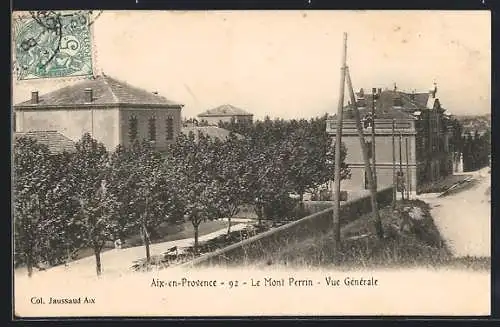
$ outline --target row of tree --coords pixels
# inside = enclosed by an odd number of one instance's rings
[[[144,242],[146,258],[149,262],[151,236],[161,223],[177,224],[189,220],[194,228],[195,250],[198,245],[199,227],[204,221],[236,215],[243,204],[252,205],[259,219],[289,219],[296,208],[296,202],[289,193],[297,193],[301,201],[305,192],[327,182],[333,176],[334,158],[331,142],[325,132],[326,117],[308,120],[290,121],[265,119],[239,130],[237,125],[225,126],[230,130],[241,133],[243,138],[233,133],[224,141],[201,134],[178,135],[175,143],[164,153],[157,152],[148,142],[137,143],[127,148],[120,146],[111,152],[86,133],[78,143],[74,153],[51,154],[48,148],[27,137],[17,138],[14,148],[15,263],[26,264],[30,277],[34,268],[42,261],[52,265],[71,260],[81,248],[91,248],[95,254],[97,275],[101,273],[101,252],[106,242],[140,233]],[[343,179],[349,175],[349,168],[342,164]],[[347,150],[342,147],[342,162]]]
[[[487,166],[490,164],[491,146],[491,132],[488,130],[482,135],[476,130],[473,136],[472,133],[468,132],[466,134],[463,138],[463,153],[462,151],[463,159],[463,168],[464,172],[473,171]]]

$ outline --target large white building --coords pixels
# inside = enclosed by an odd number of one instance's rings
[[[90,80],[85,80],[40,96],[37,91],[33,91],[30,100],[14,105],[15,132],[22,133],[40,131],[56,131],[74,141],[78,141],[84,133],[89,133],[96,139],[101,142],[110,150],[121,144],[126,146],[135,140],[148,140],[154,142],[157,148],[162,149],[174,141],[181,130],[181,110],[183,105],[169,100],[155,92],[150,92],[133,86],[106,75],[102,75]]]
[[[448,143],[451,133],[449,126],[449,117],[437,98],[437,89],[424,93],[408,93],[395,90],[379,90],[379,98],[374,103],[372,94],[365,94],[361,92],[357,94],[358,108],[362,117],[369,117],[375,103],[375,149],[377,185],[380,188],[392,185],[394,180],[393,168],[403,176],[407,188],[413,192],[419,193],[429,185],[453,173],[453,150]],[[369,186],[356,124],[349,107],[346,107],[343,116],[342,141],[347,148],[346,162],[351,170],[351,178],[342,182],[344,189],[349,190],[367,189]],[[372,148],[371,125],[370,120],[366,120],[363,131],[371,163],[373,161]],[[327,133],[335,137],[337,130],[337,121],[335,115],[327,123]],[[394,123],[394,150],[393,147],[393,121]],[[393,165],[393,149],[394,153],[395,165]]]

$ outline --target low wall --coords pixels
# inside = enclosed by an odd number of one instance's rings
[[[262,259],[266,253],[277,251],[279,249],[285,247],[291,242],[296,242],[311,236],[311,235],[325,233],[331,230],[332,225],[333,206],[293,222],[268,231],[214,252],[202,256],[181,266],[186,267],[216,265],[222,265],[226,266],[239,264],[243,262],[247,263],[255,260]],[[354,199],[341,203],[340,223],[343,225],[355,220],[363,214],[371,211],[370,195]],[[392,202],[392,186],[378,191],[377,198],[380,207],[384,207]]]

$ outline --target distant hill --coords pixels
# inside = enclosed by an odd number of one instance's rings
[[[455,116],[461,122],[465,132],[469,132],[473,133],[477,130],[481,135],[488,130],[491,130],[491,114],[485,114],[481,115],[469,115]]]

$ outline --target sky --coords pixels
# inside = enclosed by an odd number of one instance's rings
[[[171,100],[184,104],[183,117],[192,117],[201,112],[226,103],[239,107],[254,114],[257,119],[265,116],[286,118],[308,118],[328,113],[335,114],[338,105],[343,34],[347,32],[347,58],[354,89],[393,88],[395,82],[399,90],[426,92],[437,82],[440,103],[453,114],[460,115],[490,113],[491,53],[490,12],[485,11],[197,11],[104,11],[93,23],[93,45],[95,73],[109,75],[150,91],[155,91]],[[57,79],[29,81],[18,81],[13,77],[13,103],[29,100],[31,91],[37,90],[42,94],[75,82],[75,79]]]

